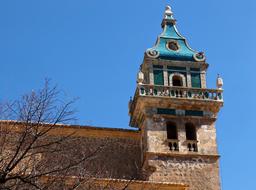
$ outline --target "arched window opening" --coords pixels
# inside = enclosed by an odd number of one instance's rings
[[[182,78],[179,76],[173,76],[172,81],[172,85],[175,86],[183,86],[182,82]]]
[[[172,151],[179,151],[179,146],[178,137],[176,124],[172,122],[168,122],[167,125],[167,140],[169,148]]]
[[[185,126],[186,130],[186,139],[189,140],[197,140],[196,130],[195,126],[191,123],[187,123]]]
[[[167,125],[167,138],[169,139],[173,139],[177,140],[178,139],[177,134],[177,129],[176,124],[172,122],[168,122]]]
[[[187,123],[185,126],[186,133],[187,145],[188,151],[195,152],[197,152],[198,151],[197,142],[196,127],[191,123]]]

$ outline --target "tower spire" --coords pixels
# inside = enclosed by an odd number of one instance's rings
[[[183,37],[178,31],[176,27],[176,19],[174,18],[172,9],[169,5],[165,7],[164,16],[161,25],[163,29],[163,32],[158,36],[156,44],[151,48],[147,49],[146,54],[146,56],[155,59],[160,59],[171,60],[182,61],[201,62],[201,63],[205,62],[206,58],[202,52],[199,52],[192,49],[188,44],[186,38]]]

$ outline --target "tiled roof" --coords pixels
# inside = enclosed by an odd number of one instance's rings
[[[164,16],[163,23],[162,21],[163,32],[158,36],[157,41],[154,47],[150,48],[145,52],[148,57],[164,59],[168,60],[189,61],[198,62],[205,61],[205,57],[204,57],[203,53],[200,52],[200,53],[190,48],[186,40],[178,31],[175,24],[176,24],[176,20],[173,18],[173,14],[170,7],[168,6],[167,5],[166,10]],[[177,49],[173,49],[168,47],[168,43],[171,43],[169,42],[173,42],[177,44]]]

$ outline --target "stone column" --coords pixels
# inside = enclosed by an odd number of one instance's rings
[[[191,88],[192,86],[191,81],[191,77],[190,68],[188,67],[186,67],[187,77],[186,76],[187,80],[187,87]]]
[[[202,88],[207,88],[206,83],[206,71],[205,70],[200,72],[201,84]]]
[[[169,85],[168,82],[168,76],[167,65],[164,65],[163,68],[163,72],[164,82],[164,86],[168,86]]]
[[[154,85],[154,80],[153,67],[152,62],[149,66],[149,83],[150,85]]]
[[[177,119],[176,125],[177,125],[178,138],[179,142],[179,152],[184,152],[182,153],[186,152],[187,149],[185,145],[184,147],[184,143],[186,140],[185,124],[183,120],[184,119]],[[176,114],[177,112],[180,116],[185,115],[185,111],[183,110],[176,110]]]

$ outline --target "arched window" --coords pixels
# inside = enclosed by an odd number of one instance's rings
[[[171,72],[169,76],[169,82],[170,86],[184,86],[185,88],[186,84],[186,73],[182,72]]]
[[[172,77],[172,85],[175,86],[183,86],[182,82],[182,78],[179,76],[176,75]]]
[[[197,152],[198,152],[197,142],[196,127],[191,123],[186,123],[185,127],[186,133],[187,145],[188,151]]]
[[[179,146],[178,137],[176,124],[172,122],[167,122],[167,140],[169,147],[170,150],[173,151],[179,151]]]
[[[176,140],[178,139],[177,130],[176,124],[172,122],[168,122],[167,125],[167,139],[171,139]]]
[[[196,127],[191,123],[186,123],[185,127],[186,131],[186,139],[189,140],[197,140],[196,129]]]

